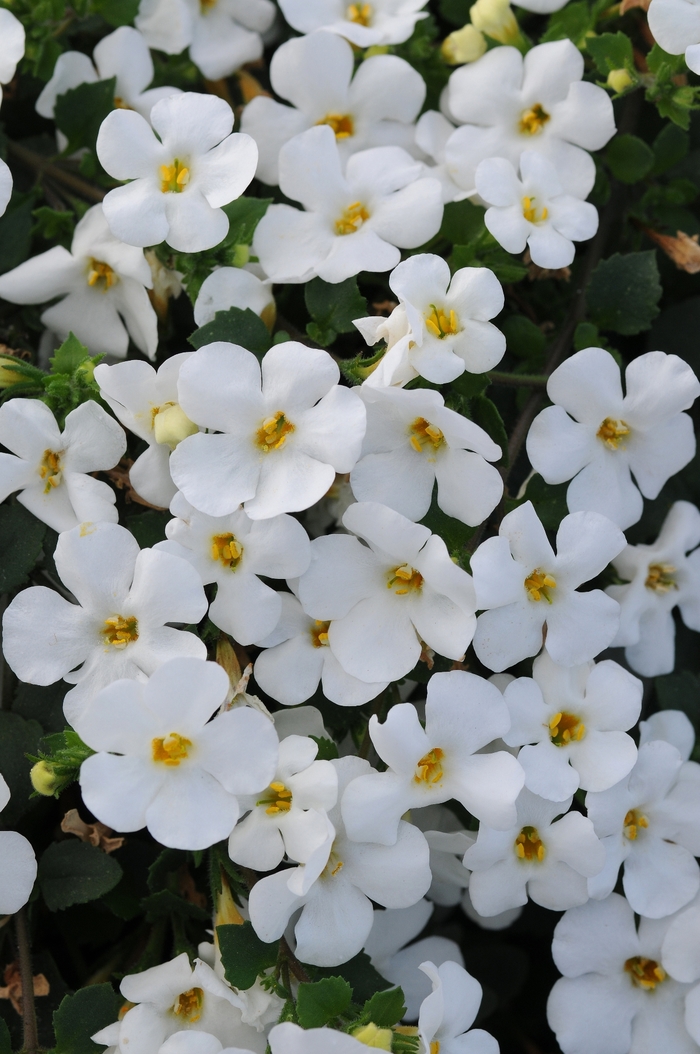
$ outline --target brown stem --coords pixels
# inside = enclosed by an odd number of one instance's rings
[[[38,1054],[38,1035],[34,994],[34,986],[30,944],[25,906],[14,915],[15,929],[22,986],[23,1049],[24,1054]]]
[[[46,175],[56,182],[64,185],[72,190],[79,196],[89,201],[100,203],[108,192],[89,183],[73,173],[62,168],[57,164],[12,140],[8,140],[8,153],[22,163],[35,170],[40,176]]]
[[[302,965],[291,950],[284,936],[280,941],[280,949],[291,971],[299,982],[306,983],[311,982],[311,978],[307,973]]]
[[[538,374],[522,374],[510,373],[494,370],[487,373],[491,383],[510,386],[536,388],[545,388],[547,381],[547,376]]]

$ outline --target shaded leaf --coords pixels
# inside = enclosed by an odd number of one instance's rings
[[[94,152],[97,136],[102,122],[114,108],[116,77],[108,80],[102,80],[95,83],[84,83],[58,96],[55,107],[55,123],[68,139],[68,144],[64,152],[68,155],[84,147]]]
[[[0,216],[0,275],[18,266],[28,257],[31,246],[31,236],[33,223],[32,214],[32,201],[28,200]]]
[[[260,973],[276,964],[279,950],[278,942],[265,943],[257,936],[250,922],[246,921],[243,925],[228,924],[217,927],[217,933],[226,980],[235,987],[242,989],[250,988]]]
[[[353,320],[367,315],[367,305],[365,299],[359,292],[357,278],[353,277],[336,284],[328,283],[317,277],[305,285],[305,303],[312,320],[306,327],[307,334],[315,341],[325,347],[333,343],[338,333],[350,332],[354,329]]]
[[[47,528],[45,524],[39,520],[20,504],[0,506],[0,593],[9,592],[25,582],[29,573],[34,567],[40,555]]]
[[[55,374],[72,374],[89,356],[89,351],[71,331],[67,338],[56,351],[50,360],[51,371]]]
[[[365,1003],[362,1013],[363,1019],[370,1021],[381,1027],[391,1027],[401,1020],[406,1012],[405,1000],[403,990],[399,987],[376,993]]]
[[[196,349],[217,341],[224,341],[240,345],[260,357],[270,348],[272,341],[268,330],[261,318],[249,308],[242,310],[236,306],[224,311],[217,311],[214,319],[198,329],[188,338],[190,344]]]
[[[51,911],[62,910],[74,904],[82,904],[97,899],[115,887],[122,877],[122,870],[116,859],[91,845],[74,839],[50,844],[39,861],[38,880],[45,902]]]
[[[624,255],[616,254],[598,264],[592,275],[587,291],[587,302],[592,320],[601,328],[627,335],[633,335],[648,329],[659,311],[658,304],[662,291],[654,250]]]
[[[609,145],[606,152],[606,158],[613,175],[623,183],[632,184],[644,178],[651,170],[654,165],[654,152],[644,141],[633,135],[617,135]]]
[[[315,968],[314,973],[315,978],[338,976],[345,978],[349,983],[353,991],[353,997],[356,1002],[362,1003],[369,999],[375,992],[385,990],[391,986],[391,982],[382,977],[372,965],[370,960],[365,952],[360,952],[350,960],[336,967],[324,968]]]
[[[82,988],[73,995],[66,996],[53,1016],[56,1043],[53,1054],[97,1054],[104,1051],[104,1045],[94,1043],[89,1037],[116,1021],[124,1000],[109,984],[105,983]]]
[[[344,1012],[352,1001],[353,991],[347,980],[339,976],[331,976],[312,983],[300,983],[297,995],[297,1012],[300,1025],[306,1029],[322,1027]]]
[[[41,726],[35,720],[26,720],[17,714],[2,710],[0,714],[0,771],[6,780],[11,792],[10,800],[2,814],[3,824],[12,828],[30,806],[30,796],[33,791],[30,778],[32,763],[25,755],[36,752],[42,732]]]

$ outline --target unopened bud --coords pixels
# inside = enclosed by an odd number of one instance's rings
[[[448,65],[458,65],[473,62],[482,56],[487,50],[487,43],[482,33],[473,24],[469,23],[461,29],[453,32],[443,41],[441,48],[442,57]]]
[[[30,777],[33,788],[39,794],[43,796],[52,797],[63,781],[57,774],[53,766],[48,762],[41,760],[34,765],[30,771]]]
[[[215,902],[214,933],[216,933],[216,927],[223,925],[243,925],[244,920],[236,904],[231,891],[229,881],[223,870],[220,870],[221,891],[216,895]]]
[[[511,8],[509,0],[476,0],[470,11],[471,22],[476,29],[503,44],[512,44],[520,40],[521,36],[519,26]]]
[[[629,72],[623,68],[611,70],[607,78],[607,86],[611,88],[615,93],[621,93],[634,84],[634,82]]]
[[[380,1028],[372,1022],[352,1032],[353,1037],[361,1043],[371,1048],[387,1051],[391,1051],[393,1034],[392,1030],[388,1028]]]
[[[199,429],[186,415],[179,404],[175,403],[157,412],[154,421],[154,436],[157,443],[167,445],[172,451],[185,438],[196,433]]]

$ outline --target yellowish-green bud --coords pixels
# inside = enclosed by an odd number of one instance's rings
[[[21,361],[11,356],[0,355],[0,389],[4,389],[9,387],[14,384],[26,379],[23,375],[13,368],[16,362]]]
[[[89,358],[79,365],[76,370],[76,375],[88,383],[94,380],[94,372],[96,363],[93,359]]]
[[[513,44],[520,40],[520,30],[516,19],[511,8],[509,0],[476,0],[470,11],[471,21],[474,27],[481,32],[503,44]]]
[[[249,261],[250,255],[250,246],[243,243],[238,243],[234,245],[231,260],[232,266],[243,268]]]
[[[153,420],[154,436],[157,443],[168,445],[172,451],[185,438],[196,433],[199,429],[186,415],[179,404],[175,403],[158,412]]]
[[[446,37],[441,46],[442,57],[448,65],[459,65],[474,62],[486,52],[487,48],[486,40],[480,30],[470,23],[461,29],[454,31]]]
[[[388,1028],[379,1028],[375,1023],[370,1023],[354,1031],[352,1034],[354,1038],[368,1047],[390,1052],[392,1048],[392,1030]]]
[[[365,59],[376,55],[381,55],[389,53],[389,45],[372,45],[365,51],[364,56]]]
[[[30,771],[30,777],[33,788],[39,794],[43,796],[51,797],[62,782],[61,778],[57,775],[52,765],[43,760],[36,763]]]
[[[610,71],[607,78],[607,86],[611,88],[615,93],[621,93],[634,84],[634,80],[626,69],[621,68]]]

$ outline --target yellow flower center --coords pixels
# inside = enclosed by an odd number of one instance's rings
[[[337,139],[343,139],[351,137],[354,133],[354,123],[351,115],[343,115],[334,113],[330,113],[317,122],[317,125],[327,125],[331,127]]]
[[[182,192],[190,180],[190,170],[180,160],[176,158],[171,165],[160,165],[161,185],[161,191],[164,193],[178,193]]]
[[[529,222],[535,224],[540,224],[547,220],[549,213],[545,205],[538,209],[536,202],[536,197],[524,196],[522,200],[523,217]]]
[[[459,320],[455,311],[451,309],[448,316],[446,309],[437,307],[431,303],[431,312],[425,315],[425,321],[426,327],[433,336],[443,339],[447,336],[456,334],[460,331]]]
[[[606,418],[600,426],[597,432],[597,437],[611,450],[617,450],[620,445],[624,445],[625,438],[630,434],[631,430],[625,421],[610,418]]]
[[[236,570],[240,562],[243,552],[243,548],[231,532],[212,536],[210,553],[212,560],[216,562],[221,561],[223,565],[234,571]]]
[[[421,590],[423,582],[423,577],[419,572],[409,565],[405,564],[395,568],[390,573],[387,582],[387,587],[392,590],[397,595],[401,596]]]
[[[91,257],[87,280],[87,284],[91,287],[97,287],[100,291],[104,293],[119,281],[119,277],[114,271],[112,267],[106,263]]]
[[[531,826],[524,826],[521,830],[516,839],[514,845],[515,854],[519,859],[531,862],[542,862],[547,852],[536,828]]]
[[[346,10],[346,20],[365,26],[371,25],[372,11],[372,6],[368,3],[350,3]]]
[[[631,841],[636,840],[640,828],[644,829],[648,828],[648,820],[644,815],[633,809],[628,811],[624,819],[623,826],[623,833],[626,838]]]
[[[46,449],[39,467],[39,473],[42,479],[45,480],[44,493],[48,494],[52,488],[58,487],[62,479],[62,464],[61,459],[63,455],[63,451],[57,452]]]
[[[200,8],[203,13],[205,13],[215,7],[219,0],[200,0]]]
[[[545,125],[550,119],[550,114],[548,114],[540,103],[535,103],[532,107],[522,112],[519,123],[519,130],[521,134],[533,136],[540,133]]]
[[[128,105],[122,97],[116,96],[113,99],[114,108],[123,109],[129,110],[134,109]]]
[[[350,1034],[361,1043],[371,1048],[390,1052],[392,1049],[393,1030],[389,1028],[382,1028],[372,1022],[359,1027]]]
[[[265,796],[256,802],[256,806],[266,806],[265,812],[269,815],[275,815],[288,812],[292,806],[292,792],[287,788],[283,782],[276,781],[271,783]]]
[[[199,1020],[201,1016],[204,997],[204,991],[200,988],[193,988],[179,995],[172,1009],[173,1015],[186,1019],[189,1023],[193,1023]]]
[[[325,647],[329,646],[328,631],[331,621],[315,620],[314,624],[310,629],[312,643],[315,648]]]
[[[551,742],[558,746],[566,745],[573,741],[579,741],[583,739],[586,733],[585,724],[576,716],[566,712],[558,712],[549,720],[549,729]]]
[[[337,235],[342,236],[352,234],[359,230],[363,223],[369,219],[369,214],[362,203],[358,201],[351,204],[345,209],[340,217],[335,223],[335,228]]]
[[[430,785],[438,783],[443,777],[442,760],[444,756],[444,751],[438,747],[432,749],[418,761],[413,779],[417,783],[424,783]]]
[[[650,589],[663,595],[673,589],[679,589],[675,578],[676,570],[675,566],[669,563],[655,563],[648,566],[648,574],[645,583],[646,588]]]
[[[541,599],[545,599],[549,604],[553,603],[548,591],[555,589],[557,585],[556,580],[550,575],[541,569],[537,568],[525,579],[524,584],[526,590],[531,600],[539,602]]]
[[[177,767],[182,760],[188,756],[189,748],[193,746],[190,740],[172,731],[168,736],[161,738],[153,738],[152,743],[152,757],[154,761],[159,762],[171,767]],[[194,988],[193,992],[199,991]]]
[[[132,616],[124,617],[120,615],[116,615],[104,620],[102,632],[105,643],[117,649],[123,649],[129,644],[138,639],[138,620]]]
[[[627,960],[624,965],[625,971],[629,973],[635,985],[645,990],[650,991],[665,980],[667,975],[664,969],[654,960],[640,956],[636,956]]]
[[[429,454],[434,454],[445,442],[444,436],[441,430],[423,418],[421,417],[415,419],[409,427],[410,443],[416,452],[421,453],[426,447]]]
[[[283,412],[279,411],[264,420],[256,433],[256,445],[265,453],[280,449],[285,445],[288,435],[294,432],[295,426],[287,420]]]

